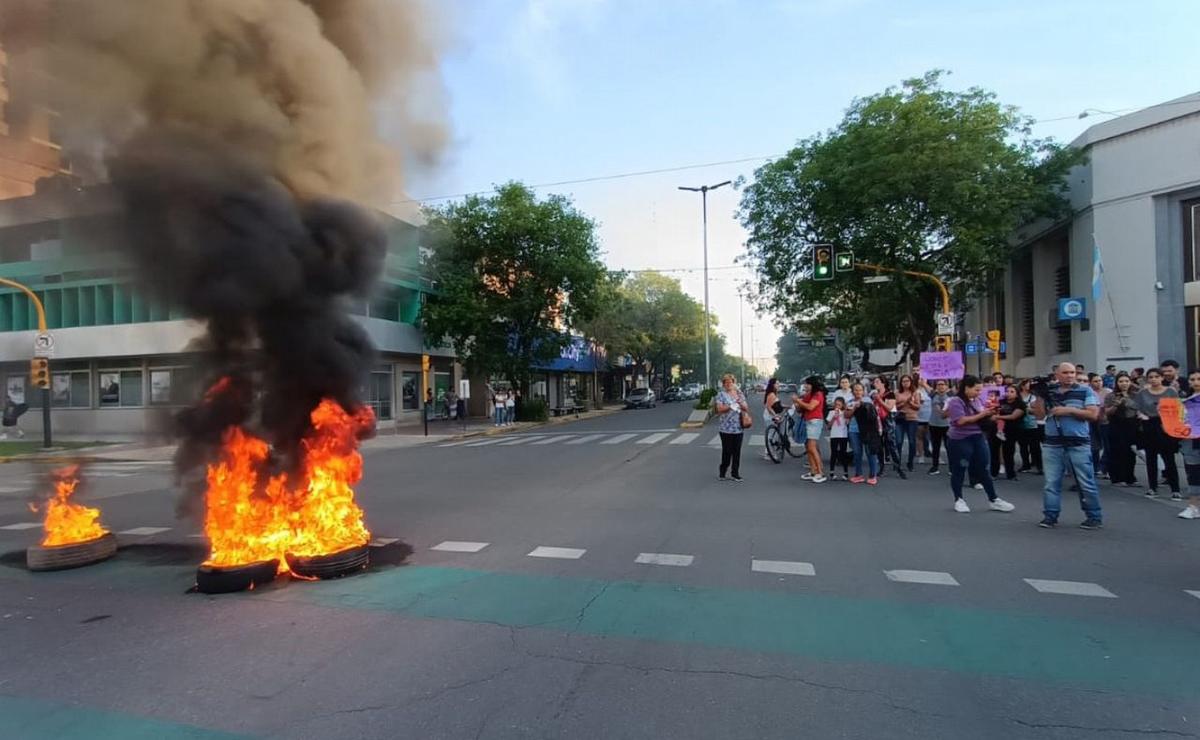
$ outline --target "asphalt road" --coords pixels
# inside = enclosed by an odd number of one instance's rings
[[[801,461],[762,462],[760,421],[747,439],[741,484],[716,481],[715,428],[680,430],[689,408],[673,404],[519,433],[368,453],[359,497],[378,545],[370,572],[333,582],[283,582],[252,592],[221,597],[187,593],[204,552],[197,525],[176,519],[170,472],[162,465],[107,463],[88,472],[89,494],[124,547],[109,563],[68,572],[32,575],[21,567],[22,548],[38,539],[23,499],[38,480],[31,466],[0,466],[0,565],[0,738],[609,738],[1086,738],[1135,736],[1200,737],[1200,524],[1176,519],[1177,506],[1104,487],[1105,530],[1087,533],[1072,526],[1083,518],[1066,500],[1060,529],[1040,530],[1040,478],[997,484],[1016,512],[988,513],[982,492],[969,492],[973,514],[954,514],[947,476],[884,477],[879,486],[801,482]]]

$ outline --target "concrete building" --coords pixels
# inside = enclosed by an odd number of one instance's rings
[[[0,200],[0,275],[30,287],[44,303],[55,345],[51,364],[53,427],[58,433],[78,435],[137,435],[162,430],[173,411],[192,402],[199,392],[192,343],[202,335],[202,327],[140,287],[113,223],[114,206],[105,188],[56,187],[28,197]],[[404,221],[384,216],[389,239],[388,252],[376,297],[351,309],[380,350],[379,362],[364,379],[365,395],[383,426],[420,420],[421,354],[432,355],[431,385],[439,397],[454,388],[461,373],[449,348],[428,349],[415,322],[429,284],[419,274],[419,228]],[[0,285],[0,373],[7,394],[32,406],[21,422],[27,434],[41,429],[40,393],[32,393],[28,375],[37,325],[34,305],[23,293]]]
[[[1184,367],[1200,367],[1200,191],[1200,92],[1091,126],[1070,145],[1084,149],[1089,159],[1069,174],[1071,215],[1059,222],[1028,225],[1017,233],[1018,251],[994,293],[979,301],[965,322],[972,335],[999,328],[1008,347],[1000,366],[1018,377],[1044,373],[1061,360],[1085,364],[1090,372],[1112,363],[1120,369],[1151,366],[1173,357]],[[1059,298],[1085,298],[1086,320],[1059,321]],[[1104,269],[1099,300],[1093,300],[1093,249],[1098,248]],[[975,369],[975,358],[968,358],[968,371]]]
[[[41,100],[36,91],[45,86],[38,78],[41,73],[23,60],[10,58],[4,48],[0,45],[0,199],[31,195],[35,192],[37,180],[57,175],[71,176],[70,162],[63,157],[58,112]]]

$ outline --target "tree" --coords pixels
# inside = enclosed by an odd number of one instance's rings
[[[429,341],[448,339],[469,370],[487,375],[500,374],[527,396],[533,366],[555,359],[570,340],[568,329],[593,317],[605,270],[599,261],[594,222],[574,208],[568,199],[554,194],[540,201],[526,185],[510,181],[490,196],[470,196],[461,202],[426,210],[427,232],[431,248],[424,260],[424,268],[436,287],[421,310],[421,323]]]
[[[1054,218],[1066,212],[1065,175],[1082,154],[1031,135],[1032,120],[997,102],[994,94],[974,87],[961,93],[941,89],[942,71],[934,71],[877,95],[855,100],[836,129],[801,141],[786,155],[759,168],[745,188],[738,215],[749,234],[746,257],[760,275],[757,306],[812,334],[836,327],[867,354],[871,345],[905,343],[906,350],[925,348],[935,334],[933,313],[941,308],[937,288],[923,279],[893,275],[890,284],[863,286],[863,271],[836,274],[832,281],[811,280],[812,244],[828,242],[839,251],[852,250],[857,261],[936,274],[953,287],[954,299],[960,306],[986,289],[1012,256],[1011,235],[1017,227],[1043,217]]]

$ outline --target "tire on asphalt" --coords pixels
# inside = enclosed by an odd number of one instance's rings
[[[238,566],[224,567],[201,565],[197,570],[196,587],[199,592],[207,594],[217,594],[239,592],[269,583],[275,579],[279,564],[277,559]]]
[[[299,556],[288,553],[285,557],[289,568],[299,576],[308,578],[329,579],[342,577],[365,569],[369,563],[370,549],[368,543],[326,555],[312,556]]]
[[[783,454],[782,450],[783,448],[782,436],[778,427],[773,425],[767,427],[765,434],[765,439],[768,456],[774,464],[778,464],[782,462]]]
[[[84,566],[103,561],[113,556],[117,550],[116,537],[110,532],[100,537],[83,542],[52,546],[33,545],[26,549],[26,564],[30,571],[48,571],[68,569]]]

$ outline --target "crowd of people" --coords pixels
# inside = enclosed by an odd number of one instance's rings
[[[1072,478],[1070,490],[1079,495],[1084,530],[1103,527],[1100,480],[1127,487],[1141,487],[1135,473],[1139,450],[1144,454],[1146,473],[1144,496],[1156,498],[1162,481],[1175,501],[1184,499],[1176,456],[1182,453],[1189,499],[1179,518],[1200,520],[1200,440],[1176,438],[1165,430],[1158,405],[1165,398],[1200,397],[1200,369],[1181,379],[1177,362],[1168,359],[1158,367],[1126,373],[1110,365],[1102,375],[1068,362],[1059,363],[1050,377],[1019,379],[999,373],[984,378],[968,375],[958,380],[926,379],[920,372],[867,379],[842,376],[834,390],[827,390],[819,375],[808,378],[786,404],[773,378],[764,390],[762,420],[792,434],[793,443],[803,449],[807,470],[801,477],[816,484],[839,480],[875,486],[889,465],[901,479],[927,463],[927,475],[940,475],[944,449],[955,512],[970,513],[963,485],[986,492],[990,511],[1011,512],[1016,507],[996,494],[995,480],[1016,481],[1021,474],[1043,476],[1043,528],[1058,526],[1064,479]],[[722,446],[719,479],[741,481],[740,459],[743,436],[754,425],[747,401],[732,375],[725,375],[716,402]],[[828,460],[822,459],[821,439],[828,438]]]

